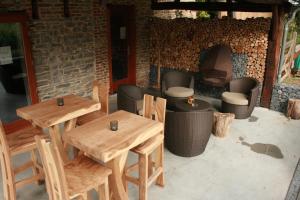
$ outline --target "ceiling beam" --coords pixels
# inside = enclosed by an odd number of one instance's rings
[[[230,11],[228,12],[234,11],[255,12],[272,12],[272,5],[270,4],[256,3],[242,2],[244,3],[234,2],[230,3],[224,2],[182,2],[178,1],[170,2],[158,2],[154,0],[152,0],[152,4],[151,6],[152,10],[171,10],[175,9],[182,10],[192,10],[213,11]]]

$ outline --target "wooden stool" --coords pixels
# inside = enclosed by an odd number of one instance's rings
[[[163,132],[160,134],[155,136],[144,143],[133,149],[131,151],[138,154],[139,158],[138,162],[126,168],[124,172],[125,180],[135,184],[139,186],[139,200],[147,200],[147,189],[156,179],[156,184],[163,187],[164,185],[164,170],[163,165],[164,143],[164,134]],[[161,98],[157,98],[155,105],[153,107],[154,97],[146,94],[144,95],[143,116],[147,118],[156,120],[163,123],[165,122],[166,100]],[[138,170],[139,174],[138,178],[131,176],[130,177],[130,173],[137,170]],[[155,163],[152,159],[152,154],[156,149],[156,158]]]
[[[48,191],[50,197],[54,200],[67,200],[80,197],[84,200],[88,200],[88,192],[93,189],[98,189],[99,195],[99,200],[109,200],[109,194],[108,177],[112,172],[111,170],[94,161],[83,155],[76,157],[76,159],[65,164],[63,164],[58,148],[54,145],[44,139],[42,139],[38,136],[35,137],[37,144],[45,170],[46,178],[49,184]]]
[[[287,112],[287,117],[289,117],[293,119],[300,119],[300,99],[289,99],[288,103]]]
[[[232,113],[226,113],[214,112],[214,118],[213,127],[213,131],[212,129],[213,134],[219,137],[225,137],[229,132],[230,126],[235,117],[236,116]]]
[[[35,154],[36,147],[36,143],[33,136],[39,135],[43,136],[44,135],[40,130],[33,127],[29,127],[15,132],[8,135],[6,135],[1,120],[0,122],[0,146],[1,154],[0,158],[3,183],[3,191],[5,200],[16,200],[16,189],[28,184],[39,181],[44,179],[43,170],[41,166],[37,162]],[[12,163],[12,157],[26,152],[31,153],[31,160],[20,166],[16,168],[13,168]],[[32,168],[33,176],[19,181],[15,181],[15,176],[20,173],[28,169],[28,168]]]
[[[107,115],[109,112],[109,88],[108,84],[104,83],[100,83],[100,81],[94,81],[93,84],[93,89],[92,98],[93,100],[98,102],[101,103],[101,109],[97,111],[84,115],[78,118],[77,119],[77,125],[82,125],[95,119],[100,118]]]

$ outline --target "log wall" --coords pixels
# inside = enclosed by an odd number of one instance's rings
[[[268,45],[268,35],[269,33],[271,20],[268,18],[261,18],[242,20],[231,19],[227,18],[219,19],[205,20],[181,18],[170,20],[155,18],[150,19],[150,61],[152,65],[196,72],[198,71],[198,69],[201,51],[217,44],[226,44],[231,46],[233,53],[246,54],[248,58],[247,60],[246,75],[257,79],[261,82],[263,82],[266,63],[266,56]]]

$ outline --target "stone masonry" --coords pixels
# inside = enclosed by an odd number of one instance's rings
[[[289,98],[293,98],[300,99],[300,86],[298,85],[291,85],[283,83],[281,84],[276,84],[273,89],[272,96],[271,104],[270,108],[277,111],[286,113],[288,102]]]
[[[92,81],[96,79],[108,82],[109,78],[108,49],[108,21],[106,5],[98,0],[70,0],[70,18],[65,18],[63,14],[63,0],[48,0],[38,1],[39,15],[39,19],[33,20],[31,17],[31,0],[25,0],[17,1],[11,0],[0,1],[0,12],[25,10],[29,17],[29,32],[32,49],[33,59],[37,82],[38,96],[42,100],[61,95],[72,93],[84,96],[90,95]],[[149,64],[147,20],[152,14],[150,6],[151,1],[145,0],[126,1],[124,0],[110,0],[104,2],[114,4],[128,4],[135,5],[136,11],[136,73],[137,85],[148,85]]]

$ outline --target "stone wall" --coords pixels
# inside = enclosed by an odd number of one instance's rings
[[[38,1],[39,15],[39,19],[32,21],[31,14],[31,0],[25,0],[17,1],[13,0],[5,0],[0,2],[0,12],[25,10],[30,18],[29,25],[29,32],[32,49],[33,59],[36,75],[38,90],[38,96],[42,100],[56,96],[72,93],[87,96],[91,94],[91,82],[95,79],[101,80],[107,82],[109,81],[108,47],[108,20],[107,5],[98,0],[70,0],[70,18],[65,18],[63,14],[63,0],[48,0]],[[150,7],[150,1],[146,0],[137,0],[133,1],[127,0],[109,0],[105,3],[116,4],[135,5],[136,9],[136,75],[138,85],[148,85],[149,63],[149,36],[147,28],[148,17],[152,15],[152,11]]]
[[[277,84],[274,86],[272,96],[270,109],[281,112],[286,113],[288,103],[288,99],[291,98],[295,98],[300,99],[300,86],[298,85],[292,85],[281,83],[283,84]]]
[[[31,20],[31,0],[20,1],[6,0],[7,9],[12,11],[19,10],[26,10],[30,17],[29,26],[29,32],[37,83],[38,95],[41,100],[70,93],[78,94],[84,96],[89,95],[91,90],[91,82],[95,79],[94,54],[94,26],[93,7],[92,0],[70,0],[70,8],[71,18],[65,18],[63,14],[63,2],[59,0],[46,0],[38,2],[39,8],[39,19],[35,20]],[[4,8],[5,4],[0,6]]]
[[[266,63],[266,56],[268,45],[268,35],[270,28],[270,19],[259,18],[255,19],[240,20],[230,19],[228,18],[207,20],[182,18],[170,20],[155,18],[151,19],[150,40],[150,46],[151,64],[158,66],[172,68],[189,71],[198,71],[199,61],[199,56],[203,50],[217,44],[225,44],[231,47],[234,53],[244,54],[248,57],[246,69],[246,75],[257,79],[261,82],[263,82]]]

